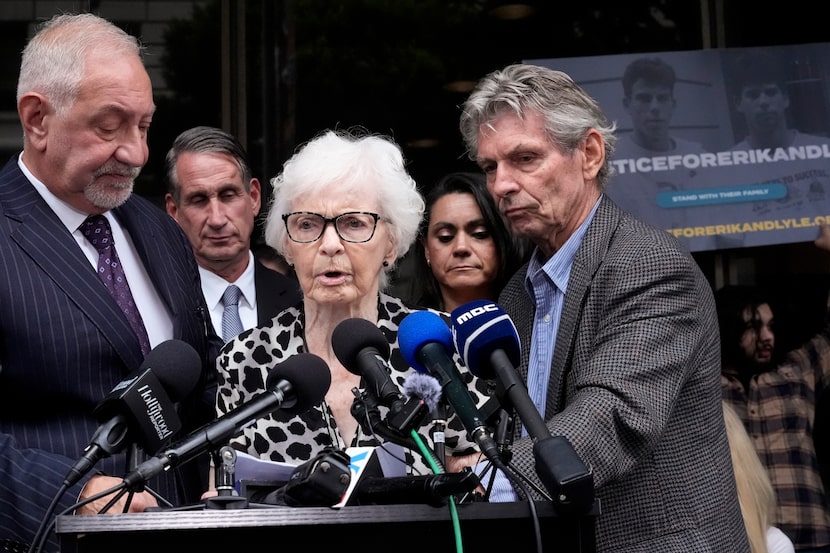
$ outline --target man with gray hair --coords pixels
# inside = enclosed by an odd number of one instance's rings
[[[713,291],[692,257],[667,233],[639,221],[616,206],[603,192],[610,177],[609,161],[614,149],[614,127],[594,101],[566,73],[519,63],[491,73],[479,82],[464,104],[459,125],[470,156],[486,174],[486,185],[513,233],[534,242],[534,254],[505,287],[498,299],[515,324],[521,340],[521,361],[517,368],[550,434],[568,440],[590,471],[601,510],[596,522],[597,552],[749,552],[738,500],[720,400],[720,347]],[[534,439],[518,428],[513,443],[511,465],[543,487],[536,473]],[[507,478],[498,478],[491,501],[512,501],[518,497]]]
[[[48,515],[69,512],[95,514],[107,504],[136,458],[126,454],[139,432],[106,432],[95,407],[129,376],[138,374],[150,349],[174,339],[183,343],[181,353],[193,364],[162,375],[181,397],[173,398],[183,435],[214,419],[215,359],[220,345],[208,319],[192,250],[180,228],[156,205],[132,193],[134,180],[148,159],[147,135],[155,110],[151,85],[138,40],[99,16],[62,14],[44,23],[24,49],[17,92],[17,108],[24,135],[23,151],[0,169],[0,300],[4,315],[0,320],[0,533],[0,549],[19,550],[36,540],[47,550],[58,550],[54,534],[38,535],[38,528],[50,529]],[[196,502],[207,485],[206,469],[193,462],[149,481],[145,492],[121,496],[109,510],[139,512],[150,506]],[[195,384],[175,382],[187,369]]]

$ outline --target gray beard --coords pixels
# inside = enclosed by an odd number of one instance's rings
[[[132,179],[129,184],[121,187],[103,186],[94,183],[88,186],[84,190],[84,195],[89,202],[98,207],[106,210],[110,210],[120,206],[127,201],[132,193],[134,184]]]

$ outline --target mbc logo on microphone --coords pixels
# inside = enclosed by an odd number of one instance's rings
[[[494,303],[490,303],[478,306],[463,312],[455,317],[456,322],[459,326],[471,320],[475,317],[488,313],[498,312],[502,309]]]
[[[473,374],[490,379],[490,357],[498,350],[503,351],[514,366],[520,362],[520,339],[513,322],[501,306],[494,302],[486,300],[476,300],[457,307],[451,314],[451,332],[454,346],[464,362]]]

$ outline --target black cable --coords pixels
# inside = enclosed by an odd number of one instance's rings
[[[124,507],[123,513],[128,512],[129,506],[131,502],[134,492],[125,487],[115,494],[111,500],[107,503],[104,506],[99,512],[98,514],[103,514],[107,512],[125,493],[130,493]]]
[[[511,467],[505,465],[504,468],[498,467],[508,478],[512,482],[521,490],[527,499],[529,505],[530,517],[534,527],[534,534],[536,542],[536,549],[537,553],[542,553],[543,549],[539,517],[537,512],[535,503],[524,481],[532,484],[525,476],[516,471]],[[534,489],[539,490],[534,485]],[[548,494],[542,494],[546,496]]]
[[[42,550],[48,534],[51,529],[56,523],[57,517],[67,514],[87,504],[112,494],[126,489],[126,483],[122,483],[112,488],[100,492],[72,505],[49,520],[48,514],[52,511],[57,503],[57,500],[50,508],[43,520],[41,524],[43,532],[33,540],[29,553],[38,553]],[[59,498],[66,491],[63,488],[57,497]]]
[[[69,487],[64,483],[61,486],[48,507],[33,538],[27,553],[38,553],[42,548],[43,544],[45,541],[45,536],[48,532],[50,518],[56,507],[60,499]]]
[[[533,488],[534,491],[545,499],[545,500],[553,502],[552,498],[546,490],[540,487],[527,476],[518,470],[512,462],[509,466],[515,475],[528,485]],[[532,496],[528,495],[529,499]]]

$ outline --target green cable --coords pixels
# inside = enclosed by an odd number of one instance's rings
[[[425,460],[432,470],[434,474],[440,474],[444,472],[442,468],[436,461],[431,451],[426,446],[418,433],[413,428],[410,433]],[[456,544],[456,552],[463,553],[463,547],[461,537],[460,524],[454,497],[450,496],[448,499],[448,504],[452,521]]]

